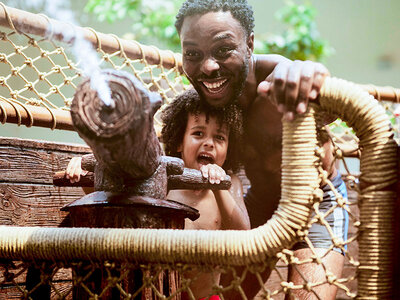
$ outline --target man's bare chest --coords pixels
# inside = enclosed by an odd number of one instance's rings
[[[272,156],[279,159],[275,163],[280,164],[280,157],[282,145],[282,128],[281,115],[272,104],[261,101],[255,102],[245,115],[244,124],[244,135],[245,151],[244,155],[246,159],[244,160],[248,163],[260,164],[262,160],[270,161]]]

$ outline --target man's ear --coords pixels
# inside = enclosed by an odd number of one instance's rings
[[[254,50],[254,32],[252,32],[247,39],[247,43],[248,51],[249,56],[251,56]]]

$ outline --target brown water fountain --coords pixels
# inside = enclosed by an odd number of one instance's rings
[[[95,192],[87,195],[62,209],[70,212],[71,223],[73,227],[118,228],[164,228],[183,229],[185,217],[195,221],[199,216],[198,211],[181,203],[167,200],[167,192],[172,189],[229,189],[231,180],[222,181],[220,185],[209,185],[206,179],[202,177],[200,171],[184,168],[182,159],[164,156],[153,126],[153,116],[161,104],[159,95],[148,92],[138,80],[128,73],[111,70],[104,73],[112,93],[113,103],[105,104],[91,87],[88,79],[77,88],[71,107],[71,114],[74,125],[79,134],[92,149],[93,155],[84,156],[82,162],[83,169],[94,172],[94,182]],[[165,271],[159,277],[157,289],[166,296],[176,291],[179,283],[178,273]],[[85,282],[86,286],[95,293],[100,293],[108,283],[105,268],[99,267]],[[124,290],[132,294],[141,286],[142,273],[140,269],[130,270],[127,280],[123,282]],[[89,294],[82,287],[76,286],[73,293],[75,299],[89,299]],[[115,287],[102,294],[102,299],[112,299],[119,298],[119,292]],[[136,299],[155,299],[154,291],[145,288]],[[83,275],[88,263],[75,270],[77,275]],[[63,185],[63,180],[56,180],[54,184]],[[180,298],[178,292],[176,299]]]

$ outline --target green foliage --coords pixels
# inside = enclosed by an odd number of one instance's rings
[[[149,1],[143,0],[88,0],[85,10],[96,15],[99,21],[107,21],[110,23],[127,18],[131,19],[131,27],[129,37],[145,44],[153,44],[161,48],[166,48],[178,52],[180,51],[180,41],[174,25],[176,12],[177,12],[183,0],[176,0],[172,1],[164,0],[153,0]]]
[[[298,5],[289,0],[284,7],[278,11],[275,15],[278,20],[286,25],[287,29],[280,35],[273,35],[256,42],[256,53],[269,53],[280,54],[292,60],[305,60],[322,61],[333,53],[334,49],[330,47],[328,42],[320,38],[315,19],[316,11],[314,7],[309,3]]]
[[[85,9],[89,12],[93,13],[97,16],[99,21],[107,21],[111,23],[121,19],[129,18],[131,22],[130,34],[125,36],[125,38],[131,38],[145,44],[153,44],[161,48],[169,49],[176,52],[180,52],[180,44],[179,37],[174,26],[175,16],[183,0],[89,0]],[[333,50],[326,41],[321,39],[317,30],[315,20],[315,9],[309,4],[298,5],[292,2],[288,2],[283,8],[276,13],[277,19],[288,26],[287,30],[281,35],[274,35],[267,38],[256,40],[256,53],[273,53],[280,54],[291,59],[320,61],[332,54]]]

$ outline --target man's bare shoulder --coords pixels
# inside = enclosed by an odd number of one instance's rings
[[[277,64],[281,62],[286,62],[284,61],[290,62],[290,60],[280,55],[274,54],[253,54],[253,57],[256,63],[255,64],[255,68],[257,80],[259,82],[263,80],[270,74],[271,74]]]

